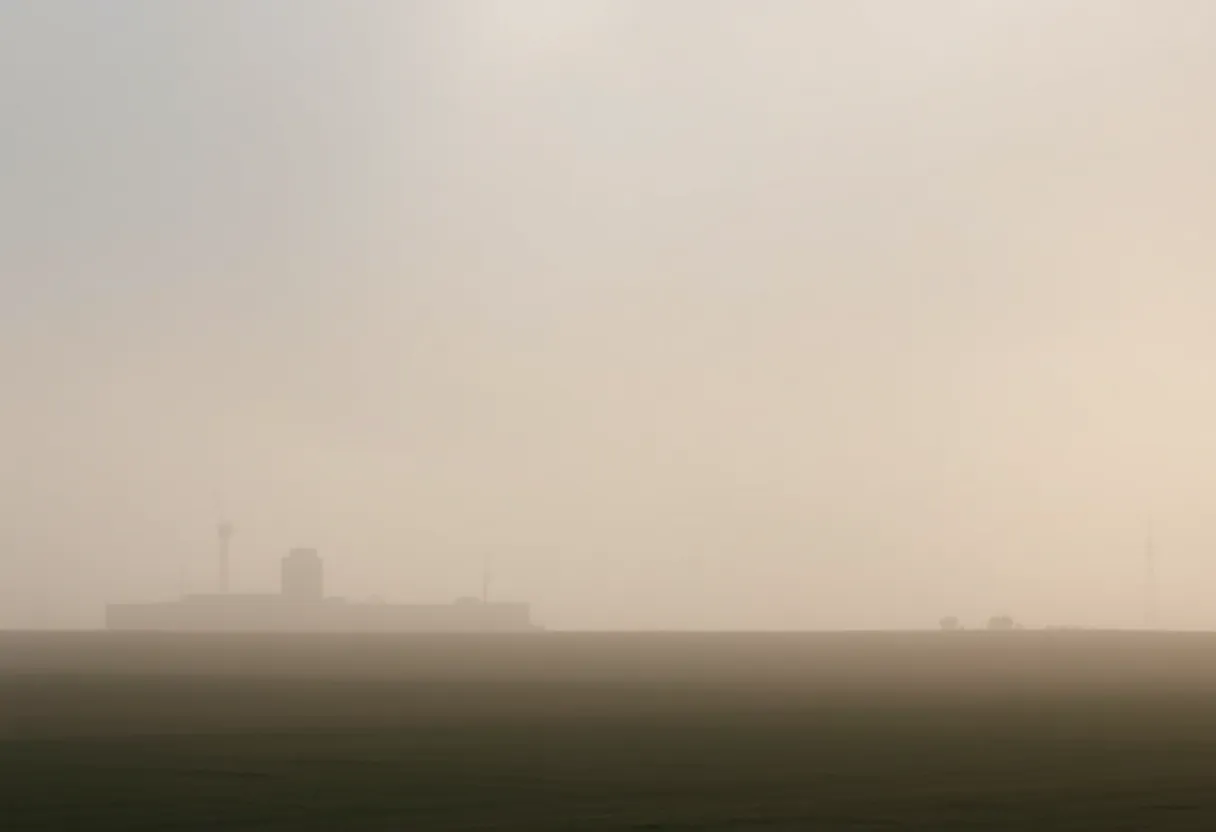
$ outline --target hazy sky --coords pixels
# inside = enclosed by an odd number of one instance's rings
[[[3,374],[0,558],[0,625],[97,626],[105,600],[153,599],[213,586],[214,524],[224,510],[236,524],[234,582],[250,591],[274,588],[278,558],[294,544],[321,547],[336,595],[440,602],[476,590],[480,557],[494,555],[500,596],[534,601],[540,621],[564,627],[922,627],[951,612],[972,624],[1004,611],[1031,623],[1139,624],[1146,516],[1155,521],[1164,624],[1216,627],[1216,4],[1202,0],[199,0],[0,0],[0,370]]]

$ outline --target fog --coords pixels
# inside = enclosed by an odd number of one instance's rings
[[[279,557],[295,544],[320,548],[334,595],[440,602],[478,589],[483,558],[492,560],[495,597],[533,601],[537,620],[558,628],[928,628],[948,613],[973,625],[1002,612],[1031,624],[1141,625],[1146,524],[1153,518],[1162,626],[1216,627],[1216,350],[1213,221],[1216,217],[1216,6],[1203,0],[1072,2],[1068,0],[497,0],[178,0],[0,2],[0,368],[7,383],[1,417],[0,627],[97,627],[105,601],[161,599],[214,586],[215,522],[234,521],[233,585],[249,591],[274,588]]]

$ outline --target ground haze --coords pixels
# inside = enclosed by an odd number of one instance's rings
[[[1216,635],[1025,631],[1008,633],[705,634],[476,636],[201,636],[109,634],[10,634],[0,637],[0,775],[8,785],[6,829],[838,829],[1210,829],[1216,822]]]

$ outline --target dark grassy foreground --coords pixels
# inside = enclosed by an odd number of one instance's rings
[[[1005,634],[675,635],[541,635],[502,637],[137,636],[112,634],[0,634],[0,830],[437,830],[452,829],[959,830],[1216,830],[1216,635],[1021,632]]]

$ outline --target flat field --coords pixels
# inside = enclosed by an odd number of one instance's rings
[[[264,636],[89,633],[0,633],[0,829],[6,830],[718,830],[1216,830],[1216,634],[1025,632],[1004,633],[708,634],[538,634],[507,636]]]

